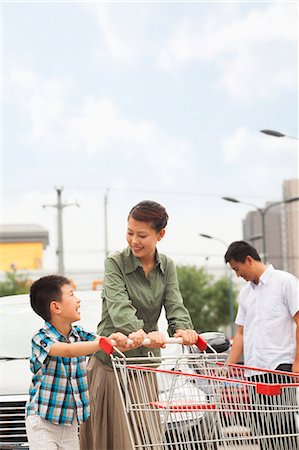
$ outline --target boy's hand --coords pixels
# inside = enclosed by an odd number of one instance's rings
[[[129,334],[128,338],[132,340],[133,342],[130,346],[131,349],[137,348],[137,347],[141,346],[143,341],[147,336],[143,329],[141,329],[137,331]]]
[[[155,331],[148,333],[147,336],[151,341],[151,343],[146,345],[146,347],[151,348],[165,348],[166,344],[166,340],[165,336],[161,333],[157,331]]]
[[[127,350],[130,346],[127,341],[128,341],[128,337],[124,335],[124,334],[120,332],[115,332],[117,333],[112,333],[108,338],[116,342],[115,343],[114,346],[116,347],[121,351]]]
[[[174,337],[179,337],[183,338],[183,344],[186,345],[192,345],[196,343],[198,338],[198,336],[195,330],[190,330],[192,329],[183,330],[179,329],[175,331]]]

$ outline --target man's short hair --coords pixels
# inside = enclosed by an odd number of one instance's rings
[[[32,285],[30,289],[30,301],[32,309],[47,322],[51,321],[50,305],[52,301],[61,301],[62,296],[62,292],[61,290],[62,286],[71,284],[70,280],[65,277],[57,275],[48,275],[50,276],[45,276],[35,281]]]
[[[244,241],[236,241],[230,244],[224,257],[226,263],[230,262],[232,259],[238,262],[244,263],[246,259],[247,256],[251,256],[254,260],[258,261],[262,261],[257,251],[253,246],[248,243]]]

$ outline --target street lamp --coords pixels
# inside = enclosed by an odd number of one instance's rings
[[[263,238],[263,235],[261,234],[255,234],[257,235],[253,235],[249,238],[249,242],[250,241],[252,242]]]
[[[275,137],[287,137],[289,138],[298,140],[298,137],[287,135],[282,133],[278,131],[266,129],[262,130],[260,130],[261,133]]]
[[[216,240],[220,242],[226,246],[227,249],[228,245],[226,242],[219,238],[217,238],[207,234],[203,234],[199,233],[199,236],[209,239]]]
[[[286,203],[291,203],[299,200],[299,197],[294,197],[286,199],[281,201],[275,202],[270,204],[264,208],[261,208],[254,204],[246,202],[241,201],[237,199],[230,197],[223,197],[221,198],[225,200],[234,203],[238,203],[248,205],[254,207],[259,213],[261,217],[262,229],[262,241],[263,257],[263,261],[266,265],[267,261],[266,240],[266,234],[265,217],[270,208]]]
[[[225,265],[225,270],[227,275],[229,290],[229,315],[230,321],[231,335],[231,339],[234,335],[234,314],[233,293],[231,276],[228,271],[227,269],[227,265]],[[221,239],[207,234],[199,233],[199,236],[205,238],[218,241],[219,242],[223,244],[226,248],[227,249],[228,248],[228,244],[224,241]]]

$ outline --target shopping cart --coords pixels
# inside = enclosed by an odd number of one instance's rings
[[[264,450],[298,450],[298,430],[295,419],[298,408],[296,397],[296,392],[299,385],[296,375],[273,371],[266,371],[235,365],[225,365],[226,355],[205,352],[206,343],[199,339],[200,353],[186,352],[176,357],[169,357],[127,358],[121,352],[111,353],[115,349],[104,339],[101,344],[103,349],[110,354],[120,393],[133,449],[206,450],[212,449],[223,450],[237,449]],[[252,375],[249,379],[245,376],[249,369]],[[180,342],[174,338],[170,342]]]
[[[299,378],[298,374],[239,365],[230,364],[224,367],[220,402],[219,407],[219,417],[224,439],[230,444],[226,448],[234,448],[231,443],[234,439],[237,449],[239,443],[246,444],[250,449],[275,450],[299,450],[299,406],[298,399]]]

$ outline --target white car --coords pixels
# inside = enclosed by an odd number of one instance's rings
[[[13,449],[28,448],[25,426],[25,405],[28,398],[28,394],[31,378],[29,363],[31,352],[31,340],[33,335],[43,326],[44,322],[31,308],[28,294],[0,297],[1,325],[0,374],[0,425],[1,429],[0,444],[1,449]],[[102,303],[99,291],[84,291],[75,293],[81,300],[81,318],[80,323],[86,330],[95,331],[101,315],[101,307]],[[183,353],[182,345],[172,344],[162,350],[162,356],[172,357],[176,358]],[[168,324],[163,310],[158,323],[159,331],[167,335]],[[220,333],[212,333],[208,338],[217,343]],[[192,425],[187,413],[180,419],[188,422],[188,429]],[[161,402],[167,395],[161,388],[160,396]],[[224,339],[220,336],[219,344],[222,352]],[[172,434],[176,432],[172,423],[170,428]],[[199,391],[195,383],[193,389]],[[203,401],[206,394],[202,393]]]

